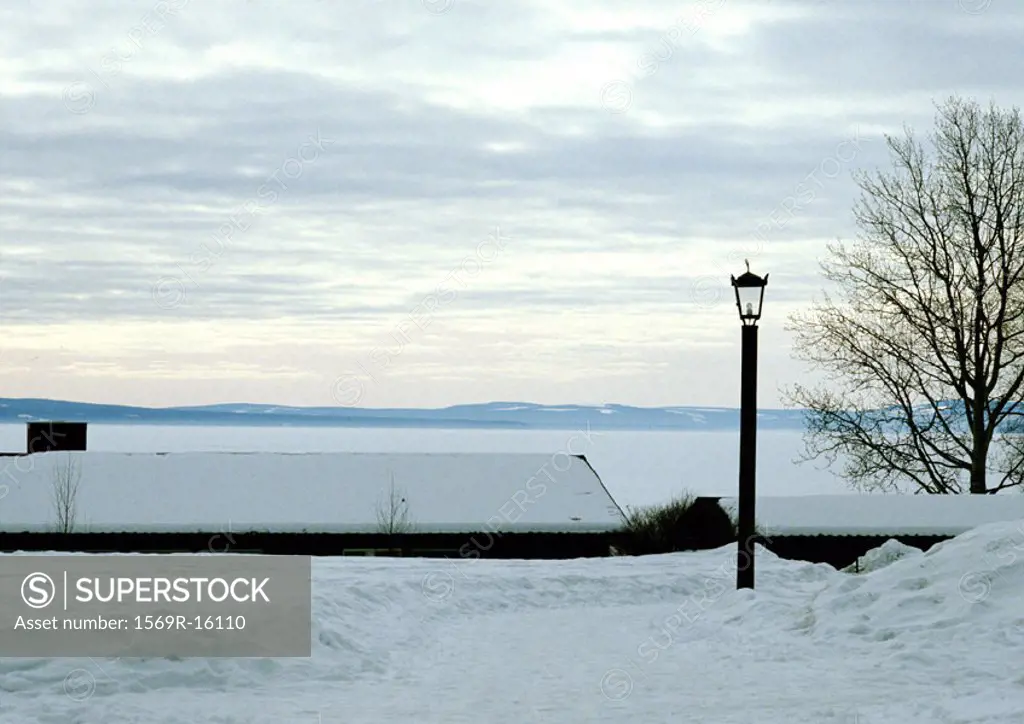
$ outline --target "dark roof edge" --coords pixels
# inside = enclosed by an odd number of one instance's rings
[[[583,461],[595,476],[606,495],[616,508],[624,524],[626,520],[626,516],[621,507],[610,493],[599,475],[591,463],[589,462],[584,454],[573,455],[573,456]]]

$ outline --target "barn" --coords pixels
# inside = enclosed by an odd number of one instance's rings
[[[854,564],[862,555],[891,539],[924,550],[976,527],[990,523],[1021,521],[1022,542],[1024,539],[1024,494],[1011,493],[995,495],[922,495],[876,494],[757,497],[755,509],[758,529],[767,537],[762,542],[771,551],[783,558],[825,563],[841,569]],[[735,518],[738,500],[734,498],[715,498],[723,512]]]
[[[288,555],[388,555],[517,558],[569,558],[606,555],[624,516],[585,457],[566,454],[275,453],[261,452],[127,453],[49,451],[7,459],[0,475],[8,489],[0,507],[0,550],[106,552],[253,552]],[[54,493],[75,487],[73,525],[63,526]]]

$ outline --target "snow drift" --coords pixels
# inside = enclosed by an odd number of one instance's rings
[[[823,565],[780,560],[761,548],[756,591],[734,591],[734,549],[644,557],[545,562],[469,560],[318,559],[314,561],[313,652],[311,659],[137,660],[2,660],[0,714],[10,722],[288,722],[318,724],[349,722],[730,722],[844,724],[1024,721],[1024,520],[981,527],[918,555],[898,556],[876,571],[850,575]]]

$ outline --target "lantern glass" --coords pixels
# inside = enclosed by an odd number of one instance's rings
[[[760,316],[761,311],[762,293],[763,287],[737,287],[737,296],[740,306],[742,318],[756,318]]]
[[[735,290],[737,306],[741,322],[745,326],[753,325],[761,318],[765,286],[768,280],[768,275],[762,278],[750,272],[749,270],[739,277],[732,277],[732,284]]]

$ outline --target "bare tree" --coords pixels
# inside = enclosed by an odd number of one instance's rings
[[[853,213],[861,234],[855,242],[831,244],[822,272],[840,290],[838,301],[827,295],[808,312],[792,317],[789,328],[796,333],[796,356],[831,376],[827,386],[797,386],[787,394],[788,402],[810,410],[804,461],[822,456],[833,462],[841,454],[846,460],[842,474],[857,488],[940,493],[992,493],[1024,482],[1024,447],[1018,434],[1024,373],[1024,134],[1019,109],[1004,110],[953,97],[937,107],[936,122],[927,150],[908,128],[902,138],[886,136],[893,169],[856,177],[862,193]]]
[[[406,533],[411,529],[411,521],[409,515],[409,507],[405,497],[401,490],[396,489],[395,485],[394,474],[390,472],[390,487],[388,493],[378,500],[376,511],[379,532],[391,535]]]
[[[76,459],[69,455],[65,455],[62,460],[55,461],[52,471],[52,502],[56,520],[54,524],[58,533],[70,533],[74,531],[77,518],[77,500],[81,477],[80,465]]]

